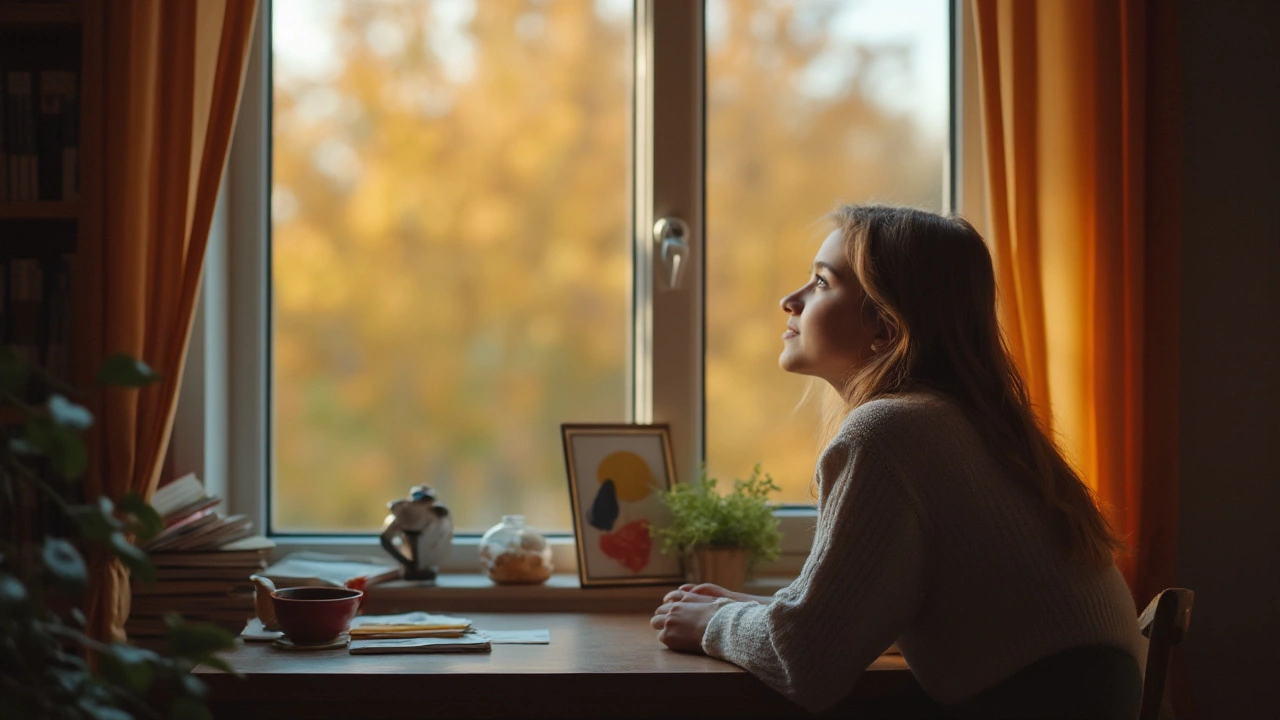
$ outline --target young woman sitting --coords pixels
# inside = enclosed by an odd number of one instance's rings
[[[828,709],[850,693],[860,673],[894,641],[930,701],[926,714],[990,717],[1136,718],[1141,692],[1140,657],[1143,645],[1132,598],[1112,559],[1120,544],[1080,478],[1038,423],[1028,394],[999,331],[992,260],[980,235],[964,220],[896,206],[844,206],[831,213],[836,227],[817,251],[809,281],[780,301],[787,320],[779,363],[784,370],[826,380],[844,401],[816,467],[818,520],[814,545],[798,579],[772,597],[747,596],[712,585],[685,585],[669,594],[651,621],[661,641],[674,650],[705,653],[735,663],[808,710]]]

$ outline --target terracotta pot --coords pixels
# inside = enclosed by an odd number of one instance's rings
[[[742,591],[745,585],[748,553],[744,548],[732,546],[700,546],[693,549],[694,563],[694,576],[695,582],[713,583],[730,590]]]

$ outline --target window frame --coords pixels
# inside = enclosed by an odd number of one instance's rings
[[[667,422],[671,427],[678,476],[696,477],[704,447],[703,338],[705,196],[702,170],[705,165],[703,3],[637,0],[634,33],[636,76],[633,115],[633,330],[630,352],[633,365],[628,408],[634,422]],[[247,515],[263,533],[269,532],[269,483],[274,471],[270,441],[271,375],[270,250],[271,122],[270,1],[260,3],[236,129],[214,219],[170,449],[169,466],[179,472],[195,469],[211,492],[223,497],[227,512]],[[952,68],[951,136],[944,187],[945,205],[962,213],[982,232],[986,226],[976,48],[972,38],[972,11],[967,2],[949,2]],[[776,510],[783,534],[783,555],[757,571],[760,577],[795,577],[809,554],[817,519],[814,507],[789,505]],[[655,267],[654,221],[670,215],[683,219],[692,231],[682,286],[672,291]],[[376,534],[333,535],[270,533],[279,554],[300,550],[382,555]],[[478,535],[458,535],[441,572],[475,573],[479,569]],[[549,537],[557,572],[577,572],[573,534],[560,532]],[[654,98],[663,97],[664,113],[654,113]]]

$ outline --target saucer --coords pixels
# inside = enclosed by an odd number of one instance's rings
[[[345,633],[331,641],[323,643],[299,644],[295,643],[286,635],[280,637],[272,641],[272,645],[279,649],[293,651],[322,650],[327,649],[344,648],[348,646],[350,642],[350,635]]]

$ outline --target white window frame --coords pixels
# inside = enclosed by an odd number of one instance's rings
[[[634,422],[665,422],[671,425],[677,474],[695,478],[703,453],[703,261],[704,254],[703,3],[680,0],[637,0],[635,36],[636,84],[634,114],[634,303],[630,411]],[[175,472],[197,471],[210,491],[224,497],[227,512],[248,515],[264,532],[268,526],[267,484],[274,473],[269,445],[270,339],[269,314],[270,230],[270,1],[261,3],[238,121],[210,238],[202,284],[175,423],[170,459]],[[969,2],[952,0],[953,61],[952,148],[947,160],[946,201],[983,231],[986,225],[976,52]],[[790,506],[776,511],[783,533],[783,557],[758,569],[759,577],[795,577],[808,554],[817,518],[813,508]],[[667,215],[682,218],[691,229],[690,250],[680,287],[672,290],[655,266],[654,221]],[[273,535],[279,554],[303,549],[381,555],[376,535]],[[478,572],[478,537],[458,536],[441,572]],[[557,572],[577,572],[572,536],[551,537]],[[661,98],[666,111],[655,115],[652,99]]]

